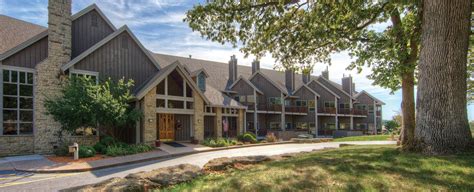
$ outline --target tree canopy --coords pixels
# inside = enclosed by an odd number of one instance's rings
[[[72,76],[66,85],[62,88],[61,95],[55,98],[50,98],[45,101],[45,106],[47,110],[48,114],[52,115],[54,119],[62,125],[62,130],[72,133],[79,128],[103,126],[108,127],[119,127],[131,122],[137,121],[140,117],[141,113],[128,104],[132,97],[129,90],[133,85],[133,80],[126,81],[122,79],[118,81],[113,81],[110,78],[97,84],[95,80],[93,80],[89,77],[78,77]]]

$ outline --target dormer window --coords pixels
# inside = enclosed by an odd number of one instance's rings
[[[206,77],[204,73],[200,73],[197,78],[197,83],[200,90],[204,92],[206,89]]]

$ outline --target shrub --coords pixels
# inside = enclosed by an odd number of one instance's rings
[[[116,144],[117,143],[116,139],[112,138],[114,137],[107,136],[103,138],[100,140],[101,141],[99,142],[105,146],[111,146]]]
[[[54,154],[57,156],[67,156],[69,154],[69,150],[68,145],[64,144],[63,144],[59,146],[57,146],[59,147],[54,150]]]
[[[79,157],[82,158],[91,157],[95,156],[96,152],[94,148],[91,146],[80,146],[79,149]]]
[[[96,151],[97,152],[103,154],[105,154],[107,149],[107,146],[100,142],[97,143],[93,146]]]
[[[203,145],[211,147],[224,147],[229,146],[236,145],[238,144],[237,140],[233,139],[217,138],[219,139],[207,138],[202,142],[202,146]]]
[[[269,142],[277,142],[278,140],[276,136],[275,137],[274,133],[270,133],[266,135],[266,141]]]
[[[252,133],[248,132],[246,133],[238,136],[239,141],[245,142],[256,143],[257,143],[257,141],[256,136]]]
[[[153,150],[153,147],[144,144],[140,144],[128,145],[124,143],[119,143],[116,145],[108,146],[106,150],[106,155],[111,156],[121,156],[134,154],[139,153],[147,152]]]

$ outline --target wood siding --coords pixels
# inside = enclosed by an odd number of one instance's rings
[[[329,89],[333,92],[337,94],[340,98],[340,103],[350,103],[350,97],[342,92],[341,90],[335,87],[330,83],[325,80],[319,79],[318,78],[318,82],[319,82]]]
[[[191,128],[192,124],[191,119],[191,115],[186,115],[176,114],[175,117],[175,140],[178,141],[186,141],[190,140],[191,134]],[[181,128],[178,128],[180,122],[181,126],[180,124]]]
[[[121,79],[123,76],[127,79],[133,79],[135,82],[135,86],[139,86],[151,78],[158,70],[152,62],[132,39],[129,34],[124,32],[113,39],[98,49],[76,64],[73,68],[84,70],[99,72],[99,76],[101,79],[109,77],[115,80]],[[126,43],[126,45],[122,44]]]
[[[27,47],[2,61],[2,64],[5,65],[20,67],[31,68],[35,68],[36,64],[40,63],[42,61],[47,58],[48,54],[48,40],[47,36]]]
[[[320,95],[320,97],[318,100],[318,107],[324,107],[324,102],[329,101],[335,101],[335,96],[327,90],[321,86],[317,83],[313,81],[308,85],[309,87]]]
[[[280,97],[281,95],[281,91],[276,87],[268,80],[266,78],[259,74],[257,74],[250,80],[257,88],[263,92],[266,97]]]
[[[242,80],[239,80],[234,86],[231,90],[237,92],[237,95],[253,95],[253,91],[254,91],[253,87],[249,85],[246,81]]]
[[[316,95],[305,87],[303,87],[293,94],[300,97],[299,98],[295,100],[306,100],[307,102],[308,107],[309,105],[309,101],[314,101],[316,97]],[[312,112],[309,111],[309,106],[308,109],[307,115],[302,116],[300,115],[294,116],[293,120],[296,122],[308,122],[314,123],[315,121],[315,112],[318,109],[314,109],[316,110]]]
[[[94,10],[87,13],[76,19],[72,23],[72,59],[76,57],[110,34],[114,31],[100,15],[97,11]],[[93,25],[92,19],[96,19],[96,25]]]

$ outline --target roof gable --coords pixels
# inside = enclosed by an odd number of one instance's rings
[[[266,76],[266,75],[259,71],[258,71],[252,75],[249,79],[250,81],[258,75],[259,75],[263,78],[269,82],[277,89],[284,94],[288,94],[287,90],[279,85],[279,84],[275,82]]]
[[[356,97],[354,98],[357,98],[364,94],[372,99],[382,105],[384,105],[386,104],[382,101],[373,96],[364,90],[363,90],[354,96]]]
[[[295,90],[292,95],[294,95],[299,91],[302,89],[306,89],[308,90],[315,95],[315,96],[320,97],[320,95],[309,87],[306,85],[304,84],[299,87],[300,88],[295,89]]]
[[[339,95],[335,93],[324,85],[317,81],[317,80],[314,79],[310,81],[307,85],[311,85],[309,84],[314,83],[321,87],[325,90],[333,95],[337,98],[340,99],[340,96]],[[310,86],[309,88],[311,89]]]
[[[117,30],[117,29],[105,15],[95,3],[85,8],[73,15],[71,17],[72,20],[75,20],[88,13],[92,11],[96,11],[103,20],[115,31]]]
[[[250,86],[257,92],[261,94],[263,94],[263,92],[257,88],[254,84],[247,79],[246,79],[241,76],[239,76],[239,77],[233,84],[229,86],[229,89],[231,89],[237,84],[238,84],[239,81],[242,81]]]
[[[183,66],[178,62],[180,61],[177,61],[172,64],[163,68],[151,78],[148,82],[144,84],[135,91],[135,95],[137,99],[142,99],[152,88],[157,86],[160,82],[172,72],[176,69],[180,74],[192,88],[194,90],[202,97],[204,101],[208,104],[210,103],[206,96],[203,93],[198,87],[195,82],[191,79],[189,75],[187,75],[185,70]]]
[[[92,53],[100,48],[119,35],[123,33],[128,33],[132,39],[139,47],[148,58],[154,64],[157,69],[160,69],[160,67],[154,58],[151,56],[149,51],[145,49],[143,45],[140,42],[133,34],[127,26],[123,26],[118,30],[108,36],[87,50],[82,53],[78,56],[69,62],[60,67],[62,71],[64,71],[68,70],[68,69],[76,64],[80,61],[88,56]]]
[[[332,84],[334,83],[330,82],[331,81],[325,78],[320,76],[321,77],[317,77],[316,80],[319,81],[323,81],[327,82],[329,86],[341,92],[345,95],[352,99],[354,99],[354,97],[340,88]]]

